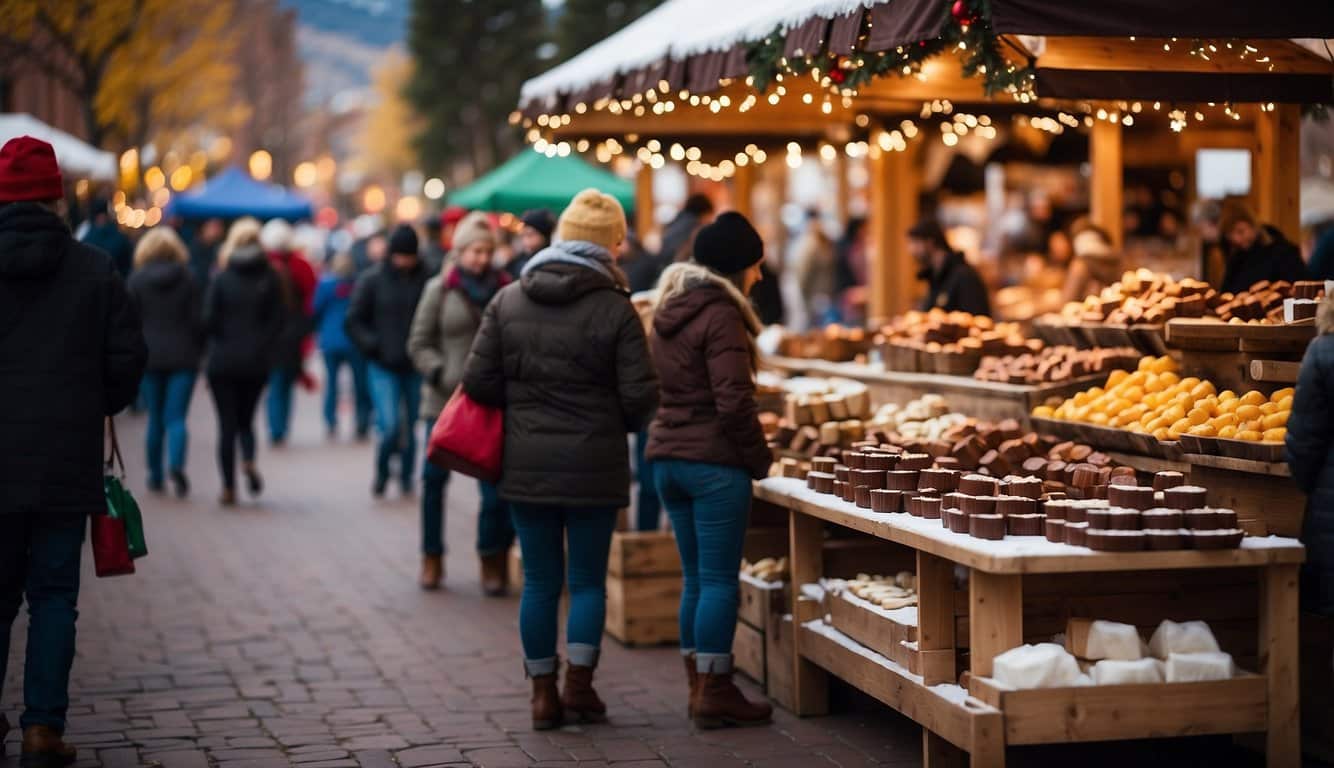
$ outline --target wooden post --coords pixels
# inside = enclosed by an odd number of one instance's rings
[[[732,200],[732,207],[736,212],[740,213],[753,223],[753,197],[755,177],[754,166],[749,164],[737,167],[732,180],[731,194]]]
[[[840,226],[840,231],[845,228],[850,215],[850,191],[848,175],[848,158],[845,152],[839,152],[834,167],[836,190],[836,207],[835,214]]]
[[[922,768],[963,768],[967,763],[967,753],[937,735],[927,728],[922,727]]]
[[[812,601],[801,598],[801,585],[818,581],[823,572],[823,524],[819,519],[790,510],[789,538],[794,624],[793,687],[794,713],[800,716],[822,715],[828,712],[828,675],[824,670],[804,658],[802,644],[802,624],[818,615],[818,606],[812,606]]]
[[[635,179],[635,220],[636,234],[641,242],[655,229],[654,208],[653,169],[647,164],[641,164]]]
[[[1268,692],[1267,764],[1271,766],[1298,766],[1301,762],[1300,736],[1298,565],[1271,565],[1260,570],[1260,631],[1258,647],[1260,672],[1265,676]]]
[[[1274,225],[1293,242],[1300,242],[1300,212],[1299,203],[1300,169],[1299,157],[1300,143],[1300,106],[1295,104],[1276,104],[1272,111],[1258,111],[1256,129],[1258,148],[1253,160],[1253,194],[1256,204],[1256,212],[1261,222]]]
[[[955,632],[953,566],[952,562],[918,550],[917,555],[918,637],[920,668],[925,685],[931,685],[954,682],[955,653]]]
[[[971,675],[981,677],[991,677],[994,656],[1023,644],[1022,619],[1023,604],[1022,593],[1022,576],[1017,574],[992,574],[973,569],[969,577],[970,611],[969,615]]]
[[[917,221],[920,175],[916,161],[918,143],[912,141],[904,151],[885,151],[878,144],[878,132],[873,138],[869,161],[870,208],[868,226],[868,319],[872,325],[907,310],[917,290],[914,267],[907,246],[906,231]]]
[[[1090,137],[1091,193],[1091,206],[1090,217],[1093,223],[1106,231],[1110,237],[1115,248],[1120,248],[1123,240],[1123,169],[1122,132],[1120,124],[1102,120],[1095,120]]]

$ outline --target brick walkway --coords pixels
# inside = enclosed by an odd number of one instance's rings
[[[260,464],[269,485],[261,503],[224,511],[218,507],[211,404],[201,383],[193,403],[190,472],[195,488],[189,501],[149,496],[142,486],[142,417],[120,419],[133,487],[145,510],[151,554],[132,577],[96,580],[86,553],[78,648],[73,675],[70,738],[81,749],[81,765],[254,768],[288,765],[382,768],[439,765],[518,766],[773,766],[917,764],[917,729],[887,710],[803,722],[781,712],[773,728],[694,734],[686,722],[684,686],[675,649],[628,650],[608,638],[598,685],[611,710],[611,724],[536,734],[530,730],[517,629],[517,599],[482,599],[471,542],[475,526],[475,483],[463,478],[450,486],[448,590],[430,595],[415,588],[419,522],[415,503],[393,499],[374,504],[369,495],[370,447],[325,441],[314,398],[301,397],[293,443],[280,451],[261,447]],[[17,722],[26,621],[20,617],[0,709]],[[15,733],[6,748],[17,754]]]

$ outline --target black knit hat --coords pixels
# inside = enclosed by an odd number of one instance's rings
[[[393,231],[389,239],[388,248],[389,254],[418,255],[418,238],[416,232],[410,225],[400,224]]]
[[[710,224],[700,229],[695,239],[693,253],[695,262],[719,274],[731,275],[741,272],[763,260],[764,256],[764,244],[761,237],[748,220],[740,213],[730,211],[721,214]]]
[[[952,250],[945,233],[938,220],[934,218],[924,218],[912,226],[907,233],[908,237],[912,239],[924,240],[944,250]]]
[[[528,210],[522,214],[521,219],[522,224],[535,230],[549,241],[556,226],[556,219],[550,210],[544,208]]]

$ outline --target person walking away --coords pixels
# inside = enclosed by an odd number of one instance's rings
[[[287,312],[285,287],[269,263],[259,242],[260,224],[252,218],[242,218],[233,224],[219,253],[220,270],[212,282],[205,297],[203,321],[207,340],[206,376],[218,419],[218,461],[222,481],[221,506],[228,507],[236,505],[235,466],[236,449],[239,443],[248,493],[257,498],[263,491],[263,481],[256,464],[256,444],[253,426],[255,412],[273,364],[273,351],[281,339]]]
[[[202,294],[206,291],[216,267],[218,251],[226,229],[221,219],[209,218],[200,225],[189,245],[189,267]]]
[[[506,270],[491,266],[496,237],[485,215],[474,211],[457,225],[453,239],[454,247],[444,272],[428,281],[419,302],[408,341],[408,349],[417,370],[422,376],[422,418],[427,442],[435,421],[458,385],[485,307],[500,289],[512,282]],[[495,484],[479,480],[481,503],[478,516],[476,549],[481,565],[481,585],[487,596],[502,596],[508,592],[507,556],[515,537],[508,506],[500,500]],[[445,490],[451,474],[428,461],[422,464],[422,544],[423,562],[420,584],[423,589],[438,589],[443,579]]]
[[[368,378],[379,439],[372,493],[378,498],[383,496],[390,477],[393,457],[398,456],[401,489],[404,496],[412,495],[416,450],[416,443],[412,427],[417,422],[421,393],[421,382],[406,348],[415,311],[428,275],[418,256],[418,240],[414,230],[404,223],[394,230],[389,240],[387,259],[372,267],[359,278],[354,288],[344,327],[348,335],[368,362]]]
[[[260,234],[260,244],[282,284],[285,310],[283,327],[274,355],[274,366],[268,381],[267,416],[271,443],[277,447],[285,444],[290,427],[294,387],[302,372],[306,338],[310,330],[311,304],[316,281],[314,270],[302,255],[293,249],[293,232],[290,224],[281,219],[271,219],[263,225]]]
[[[699,728],[761,724],[769,721],[773,709],[768,704],[747,701],[732,681],[733,661],[731,653],[739,600],[738,575],[751,501],[751,480],[767,477],[772,457],[759,422],[755,378],[757,359],[755,337],[762,329],[747,296],[760,279],[764,251],[762,239],[743,215],[729,211],[701,230],[694,243],[694,261],[668,267],[661,280],[649,346],[662,383],[661,405],[651,427],[647,455],[656,462],[658,490],[672,523],[682,562],[684,580],[679,616],[681,645],[690,692],[689,714]]]
[[[806,213],[807,226],[795,247],[797,279],[809,324],[813,327],[820,327],[839,319],[840,314],[834,300],[837,271],[834,245],[821,226],[819,210],[811,209]]]
[[[518,280],[524,267],[533,256],[550,245],[552,236],[557,222],[551,211],[542,208],[525,211],[521,217],[522,227],[519,233],[521,249],[506,265],[505,269],[512,280]]]
[[[421,227],[425,236],[424,241],[420,246],[420,257],[430,276],[435,276],[442,271],[447,255],[447,250],[443,244],[443,223],[438,215],[430,215],[421,220]]]
[[[123,280],[128,277],[133,265],[133,246],[129,238],[120,230],[118,222],[112,214],[109,201],[103,197],[93,198],[89,208],[91,216],[88,228],[81,239],[83,243],[103,250],[111,257],[113,265]]]
[[[317,285],[313,301],[313,319],[321,352],[326,365],[326,379],[323,406],[323,414],[329,438],[337,438],[337,413],[340,393],[339,374],[345,365],[350,371],[353,383],[355,431],[358,440],[364,439],[368,435],[372,410],[366,362],[347,335],[344,326],[355,281],[355,262],[348,252],[340,252],[333,258],[330,272],[322,276]]]
[[[1293,282],[1307,279],[1307,270],[1297,246],[1287,240],[1277,228],[1269,225],[1260,225],[1251,210],[1242,203],[1233,201],[1224,206],[1220,222],[1220,231],[1225,242],[1226,266],[1222,282],[1219,287],[1220,292],[1241,293],[1260,281],[1284,281]]]
[[[178,498],[186,498],[190,485],[185,471],[188,443],[187,417],[202,354],[203,332],[201,291],[190,270],[187,249],[176,233],[167,227],[156,227],[145,233],[136,246],[134,254],[135,268],[126,286],[141,316],[148,349],[147,371],[142,380],[140,396],[148,411],[146,446],[149,490],[162,492],[167,475]],[[164,442],[166,446],[168,475],[164,474]]]
[[[591,188],[577,194],[558,220],[555,244],[536,255],[526,266],[519,282],[502,289],[487,306],[462,379],[465,393],[480,404],[504,409],[504,442],[500,497],[510,504],[523,555],[524,580],[520,610],[520,631],[527,675],[532,679],[532,717],[535,730],[558,727],[567,713],[581,720],[605,720],[606,708],[592,686],[604,624],[607,562],[618,509],[627,506],[630,477],[626,435],[640,430],[657,403],[657,382],[648,355],[643,326],[629,300],[626,279],[615,263],[615,252],[627,233],[624,213],[616,199]],[[557,696],[557,624],[569,548],[569,605],[566,635],[568,658],[564,690]]]
[[[1071,243],[1073,253],[1062,290],[1063,302],[1078,302],[1089,296],[1099,294],[1104,288],[1121,280],[1122,270],[1121,257],[1116,251],[1105,231],[1093,225],[1087,225],[1075,233]]]
[[[107,253],[74,240],[61,211],[63,191],[61,174],[51,144],[23,135],[0,147],[0,445],[5,446],[0,466],[0,687],[3,692],[12,626],[26,593],[30,618],[24,664],[24,709],[19,722],[23,732],[19,764],[62,767],[76,761],[76,749],[63,741],[69,704],[68,683],[73,660],[82,551],[88,515],[106,508],[102,480],[105,419],[133,401],[147,356],[137,311]],[[0,744],[11,726],[0,714]]]
[[[908,230],[909,250],[918,265],[917,279],[927,281],[928,291],[921,305],[922,312],[936,307],[947,311],[961,311],[976,315],[990,315],[990,307],[987,289],[977,271],[965,260],[963,255],[951,248],[939,223],[933,219],[924,219]]]

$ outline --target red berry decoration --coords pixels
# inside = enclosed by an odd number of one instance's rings
[[[971,13],[968,7],[966,0],[956,0],[953,4],[951,12],[953,17],[957,20],[962,22],[966,22],[971,18]]]
[[[842,84],[846,79],[846,73],[840,68],[836,67],[829,72],[829,77],[832,83],[837,84]]]

